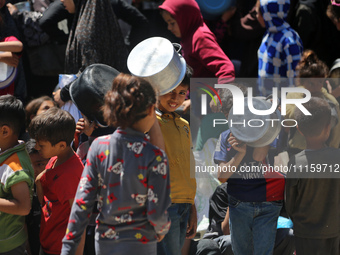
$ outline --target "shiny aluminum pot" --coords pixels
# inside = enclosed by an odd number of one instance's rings
[[[231,108],[228,118],[229,127],[233,135],[239,140],[246,143],[248,146],[255,147],[262,147],[271,144],[278,135],[281,129],[281,116],[280,111],[276,109],[273,114],[265,115],[257,115],[251,112],[248,107],[248,98],[245,98],[244,103],[244,115],[233,115],[233,108]],[[253,98],[253,105],[255,109],[260,110],[266,110],[271,109],[272,103],[264,99],[257,98]],[[243,107],[234,105],[233,107]]]
[[[186,71],[186,63],[184,59],[175,49],[172,43],[167,39],[160,37],[152,37],[141,42],[133,48],[128,57],[127,64],[129,71],[134,75],[143,78],[156,88],[157,92],[161,95],[168,93],[179,85],[183,79]]]

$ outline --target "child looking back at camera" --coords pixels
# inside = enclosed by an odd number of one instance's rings
[[[313,96],[308,102],[303,105],[312,115],[304,115],[297,107],[295,111],[295,118],[298,124],[298,129],[305,138],[307,146],[305,150],[293,156],[288,163],[288,168],[296,170],[287,173],[286,188],[286,211],[291,218],[294,224],[294,236],[296,248],[296,254],[318,254],[339,255],[340,221],[340,182],[338,170],[340,154],[340,150],[326,145],[331,129],[331,109],[327,101]]]
[[[42,212],[40,232],[40,241],[43,254],[60,254],[62,245],[62,238],[64,237],[72,205],[83,169],[83,165],[80,159],[70,146],[74,136],[75,128],[75,122],[71,114],[59,108],[53,107],[32,119],[29,129],[30,136],[36,140],[36,148],[43,158],[51,158],[46,166],[45,170],[36,177],[36,188],[39,201],[42,207]],[[83,243],[79,248],[76,254],[82,254]]]
[[[197,225],[197,214],[194,200],[196,192],[196,182],[194,173],[189,170],[194,166],[194,162],[189,162],[194,158],[192,152],[191,134],[188,122],[179,116],[175,111],[184,102],[190,83],[191,70],[188,67],[185,76],[181,84],[168,93],[159,97],[158,109],[156,110],[157,116],[165,144],[165,150],[169,158],[171,193],[172,204],[168,210],[171,221],[171,227],[168,234],[165,237],[158,245],[158,255],[163,254],[180,254],[185,238],[191,239],[195,236]]]
[[[92,143],[87,156],[86,164],[73,206],[66,235],[63,241],[62,255],[73,254],[80,240],[81,235],[90,220],[88,216],[91,212],[98,196],[98,206],[99,212],[96,223],[95,244],[96,254],[136,254],[143,255],[156,254],[156,242],[161,240],[168,231],[170,222],[166,211],[171,202],[170,197],[168,163],[165,153],[150,143],[145,135],[153,125],[156,119],[155,114],[156,93],[150,84],[144,80],[127,74],[120,74],[114,80],[111,90],[107,92],[103,109],[105,121],[108,125],[118,127],[113,134],[97,138]]]

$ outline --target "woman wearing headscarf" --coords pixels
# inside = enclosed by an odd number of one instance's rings
[[[71,28],[66,51],[65,66],[65,72],[71,74],[76,74],[83,71],[88,66],[95,63],[100,63],[108,65],[122,71],[127,71],[126,63],[128,52],[126,47],[115,15],[108,0],[62,0],[63,3],[68,11],[75,14]]]

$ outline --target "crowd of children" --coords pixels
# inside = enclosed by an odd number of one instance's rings
[[[77,79],[53,95],[44,95],[27,103],[15,93],[14,81],[0,91],[0,228],[7,231],[0,231],[0,255],[25,254],[33,255],[72,254],[174,254],[234,254],[238,255],[265,254],[303,254],[340,255],[340,185],[338,156],[340,152],[340,115],[336,77],[338,64],[331,69],[311,50],[304,50],[299,34],[287,23],[290,0],[258,0],[254,6],[259,24],[267,28],[258,51],[258,76],[269,80],[258,82],[256,96],[272,94],[272,86],[295,86],[310,92],[310,100],[299,107],[292,104],[287,106],[286,123],[297,123],[296,127],[284,128],[278,137],[273,137],[268,145],[256,147],[240,140],[228,127],[213,135],[218,138],[212,160],[222,169],[237,169],[220,172],[217,177],[221,184],[211,196],[208,231],[202,240],[190,242],[188,250],[183,249],[186,239],[195,239],[197,226],[195,163],[192,139],[197,137],[196,132],[192,132],[189,123],[176,112],[180,106],[198,109],[199,105],[190,105],[190,77],[215,78],[220,82],[232,82],[235,77],[235,67],[220,47],[214,35],[205,23],[195,0],[166,0],[159,4],[159,10],[170,31],[180,40],[187,66],[184,78],[168,93],[157,96],[157,90],[146,80],[126,73],[125,49],[111,49],[110,54],[104,53],[110,40],[97,44],[92,34],[87,38],[86,23],[96,27],[95,22],[110,21],[103,16],[89,23],[82,18],[85,12],[96,14],[103,12],[104,4],[100,1],[81,1],[63,0],[66,10],[76,13],[82,24],[74,23],[68,50],[68,66],[74,73],[80,69]],[[0,32],[0,61],[18,68],[22,45],[14,36],[4,37]],[[251,176],[240,168],[270,166],[275,155],[286,150],[290,157],[287,167],[296,170],[286,173],[272,171]],[[216,108],[227,120],[235,99],[228,89],[218,90],[220,105]],[[83,115],[76,121],[71,114],[59,108],[57,104],[70,99]],[[290,218],[293,224],[294,239],[290,228],[278,231],[277,227],[280,214]],[[333,10],[333,23],[340,23],[334,18],[339,5],[338,0],[331,0],[329,11]],[[303,93],[290,92],[285,97],[297,100],[304,98]],[[83,39],[81,53],[76,52],[77,36]],[[86,51],[88,47],[100,50],[100,54],[96,55]],[[246,96],[246,88],[235,80],[235,84]],[[112,62],[119,63],[119,71],[108,65]],[[281,82],[277,83],[277,78],[297,78]],[[310,114],[300,111],[303,106]],[[0,26],[4,19],[0,12]],[[0,9],[6,1],[0,0]],[[331,72],[332,80],[326,81]],[[111,9],[104,12],[113,14]]]

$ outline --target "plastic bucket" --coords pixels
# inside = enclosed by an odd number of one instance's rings
[[[200,8],[203,17],[208,20],[213,20],[217,18],[221,15],[228,9],[236,4],[236,0],[196,0]]]

